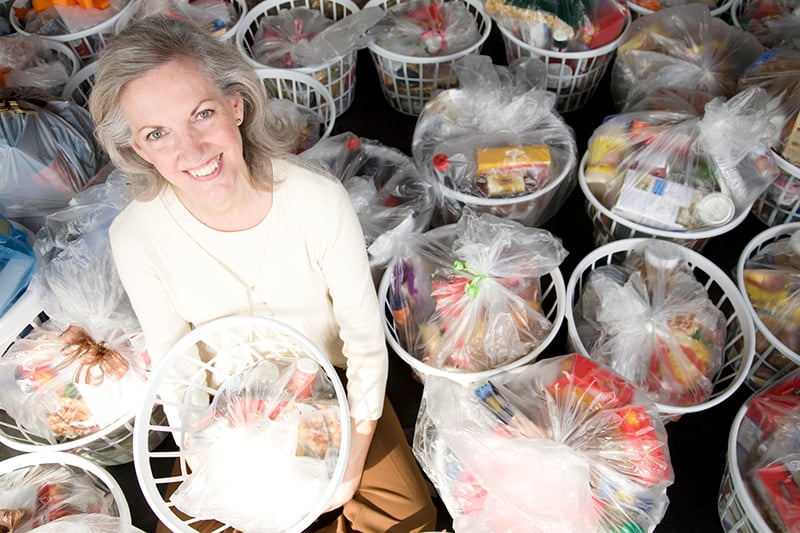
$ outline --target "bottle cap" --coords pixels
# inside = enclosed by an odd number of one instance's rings
[[[719,192],[714,192],[704,195],[698,202],[696,208],[696,214],[700,221],[707,225],[714,226],[724,225],[734,217],[734,204],[730,197],[723,193]]]
[[[670,270],[676,268],[684,257],[682,248],[678,245],[665,241],[654,241],[648,243],[644,251],[644,259],[647,265],[657,269]]]

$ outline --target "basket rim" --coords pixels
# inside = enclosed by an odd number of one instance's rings
[[[744,4],[745,0],[731,0],[731,4],[730,11],[731,21],[732,25],[740,29],[743,29],[741,22],[739,19],[739,11],[743,4]],[[749,2],[752,0],[746,0]]]
[[[247,63],[256,68],[278,68],[282,70],[295,71],[311,75],[316,72],[342,61],[347,56],[355,58],[356,50],[350,50],[326,63],[314,66],[291,67],[285,69],[268,65],[255,60],[243,44],[249,27],[260,18],[264,16],[265,12],[271,8],[278,7],[280,11],[284,9],[291,9],[297,7],[304,7],[322,12],[325,2],[335,5],[340,5],[349,11],[348,15],[358,12],[360,8],[351,0],[322,0],[317,8],[312,7],[313,3],[309,0],[301,0],[306,6],[298,5],[284,8],[279,6],[292,3],[292,0],[262,0],[248,10],[246,14],[240,18],[239,25],[234,37],[235,45]]]
[[[150,411],[155,403],[158,390],[162,380],[169,375],[172,365],[187,349],[202,341],[204,335],[228,328],[247,326],[262,326],[290,337],[305,347],[329,377],[335,390],[342,420],[340,450],[333,474],[320,503],[286,533],[300,533],[314,521],[328,503],[344,477],[351,437],[348,406],[346,392],[332,364],[319,348],[304,335],[289,325],[272,318],[253,316],[238,315],[218,318],[197,327],[177,341],[158,363],[150,378],[146,392],[139,406],[133,436],[133,453],[136,477],[146,501],[160,521],[175,531],[191,533],[196,531],[177,517],[167,505],[156,484],[151,467],[148,440]],[[185,454],[179,447],[176,457],[184,464]],[[180,481],[186,480],[186,474],[181,474]],[[161,456],[156,450],[153,457]],[[170,431],[178,428],[169,427]],[[216,354],[209,362],[215,360]]]
[[[654,401],[660,413],[668,415],[679,415],[703,411],[720,404],[735,393],[746,380],[753,360],[755,347],[755,330],[742,295],[737,287],[724,271],[700,253],[675,243],[670,243],[680,248],[691,265],[702,270],[712,278],[722,289],[734,310],[735,316],[740,324],[743,341],[736,378],[718,395],[704,402],[688,406],[677,406]],[[573,304],[576,294],[576,287],[579,277],[599,259],[607,258],[616,253],[630,250],[637,245],[658,240],[653,238],[630,238],[613,241],[598,247],[582,258],[571,273],[566,285],[566,306],[565,317],[567,324],[568,338],[581,353],[591,358],[579,335],[575,324]]]
[[[94,34],[100,33],[109,28],[113,28],[117,20],[125,13],[131,10],[136,0],[127,0],[125,6],[108,19],[94,26],[77,32],[64,34],[50,35],[44,35],[28,32],[22,29],[19,24],[18,19],[13,9],[10,14],[10,21],[13,28],[19,33],[23,35],[36,35],[42,38],[63,43],[70,42],[87,37]],[[14,0],[11,7],[25,7],[25,5],[31,3],[31,0]]]
[[[736,282],[755,326],[774,348],[796,365],[800,365],[800,355],[791,350],[768,329],[756,312],[747,294],[744,276],[745,265],[759,246],[770,240],[789,235],[800,229],[800,222],[782,224],[768,228],[755,236],[749,241],[741,253],[736,268]]]
[[[651,236],[672,239],[679,241],[694,241],[719,236],[733,229],[742,223],[752,210],[744,209],[733,217],[728,223],[711,228],[697,231],[673,231],[650,227],[626,219],[606,208],[594,195],[588,187],[586,182],[584,170],[588,157],[588,150],[582,157],[578,170],[578,183],[586,200],[603,215],[625,227]]]
[[[481,48],[490,35],[493,25],[491,17],[485,11],[482,2],[474,0],[448,0],[452,2],[460,1],[476,9],[476,14],[483,20],[477,20],[478,24],[484,22],[484,27],[478,40],[468,47],[457,52],[440,56],[424,57],[409,56],[393,52],[382,47],[373,42],[368,45],[369,50],[379,57],[394,61],[413,64],[431,64],[444,63],[452,61],[473,53]],[[387,0],[369,0],[364,7],[379,7],[386,9]],[[395,6],[405,2],[408,0],[400,0]]]
[[[727,0],[713,9],[709,9],[711,16],[720,16],[731,10],[732,5],[734,4],[735,0]],[[654,13],[659,10],[652,10],[636,4],[630,0],[627,0],[628,7],[639,15],[645,15]]]
[[[123,524],[131,525],[132,518],[127,500],[121,487],[114,477],[104,468],[94,462],[80,456],[70,453],[52,451],[54,452],[43,452],[29,453],[13,456],[0,462],[0,474],[27,467],[48,464],[57,464],[73,466],[92,474],[106,485],[112,495],[118,511],[120,520]]]
[[[604,56],[613,52],[617,49],[627,29],[630,25],[632,21],[631,9],[627,10],[625,25],[617,38],[611,42],[595,49],[584,51],[573,51],[561,52],[537,47],[529,44],[516,37],[511,31],[498,21],[494,20],[496,24],[503,37],[521,49],[535,55],[547,58],[555,58],[564,60],[573,59],[587,59]]]
[[[314,112],[322,118],[326,123],[326,127],[323,134],[317,142],[320,142],[330,136],[334,128],[336,119],[336,107],[334,97],[329,89],[314,77],[299,70],[295,69],[281,69],[273,67],[262,67],[254,68],[257,75],[262,81],[266,79],[273,79],[277,80],[286,79],[306,84],[322,95],[328,110],[328,117],[324,116],[321,110],[321,106],[318,104],[316,109],[304,105],[294,101],[294,103],[310,111]]]
[[[778,165],[781,169],[791,174],[795,178],[800,178],[800,169],[795,165],[787,160],[773,148],[772,149],[773,157],[775,158]]]
[[[72,101],[72,95],[84,81],[88,80],[95,74],[98,67],[98,63],[94,61],[79,69],[68,81],[65,85],[62,91],[62,97]]]
[[[758,510],[745,484],[740,470],[738,464],[737,454],[739,429],[751,402],[760,392],[756,392],[740,407],[734,419],[729,432],[727,446],[727,463],[734,491],[745,511],[746,517],[759,533],[772,533],[772,529],[768,526]]]
[[[395,340],[389,325],[389,317],[384,315],[382,320],[385,337],[393,350],[403,361],[422,376],[434,376],[443,377],[464,385],[483,380],[500,373],[514,369],[535,361],[541,353],[545,351],[559,333],[565,316],[565,284],[561,269],[557,267],[544,275],[550,275],[556,292],[556,311],[551,328],[547,335],[538,346],[525,355],[504,365],[478,372],[458,372],[441,369],[426,364],[411,354]],[[388,265],[381,278],[378,291],[378,295],[381,300],[383,310],[386,306],[386,297],[388,293],[393,271],[397,258]],[[456,233],[457,224],[449,224],[428,230],[424,235],[436,236]]]
[[[81,66],[80,58],[78,56],[72,49],[61,42],[56,41],[43,38],[37,34],[31,34],[29,35],[38,37],[47,48],[69,58],[70,63],[71,65],[69,74],[70,78],[76,74],[80,70]]]

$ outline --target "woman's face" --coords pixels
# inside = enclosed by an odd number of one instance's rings
[[[204,75],[192,60],[178,59],[151,70],[126,85],[120,95],[120,105],[128,120],[132,131],[131,145],[140,156],[154,166],[166,180],[174,186],[179,197],[190,202],[213,203],[222,202],[236,188],[246,183],[248,172],[243,156],[241,136],[236,121],[242,118],[243,106],[241,95],[226,96]]]

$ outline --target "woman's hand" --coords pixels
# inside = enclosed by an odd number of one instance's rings
[[[377,424],[377,420],[357,420],[351,419],[351,440],[347,464],[343,479],[332,499],[326,512],[342,506],[351,500],[359,488],[363,471],[367,456]]]

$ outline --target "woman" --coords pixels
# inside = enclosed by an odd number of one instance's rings
[[[344,510],[325,531],[408,532],[434,528],[435,508],[391,406],[384,401],[388,362],[377,301],[358,220],[341,183],[286,154],[295,140],[295,131],[267,115],[263,84],[232,46],[215,40],[189,23],[159,15],[131,25],[108,44],[99,61],[89,105],[98,138],[114,164],[129,175],[136,200],[119,215],[110,229],[112,251],[123,283],[142,326],[149,351],[155,363],[190,329],[225,315],[256,315],[274,317],[305,333],[339,368],[346,368],[347,388],[353,434],[345,477],[330,507]]]

